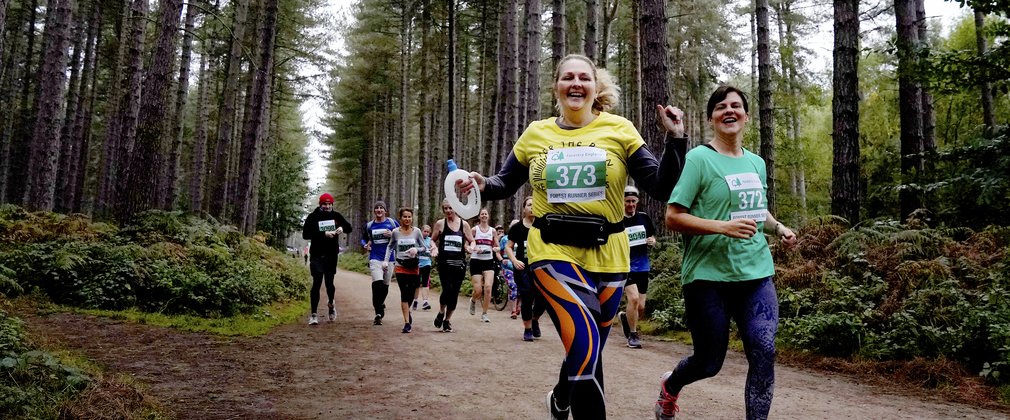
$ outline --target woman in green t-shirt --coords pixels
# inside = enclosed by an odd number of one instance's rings
[[[779,222],[768,212],[766,196],[766,167],[762,158],[741,147],[748,115],[747,98],[743,92],[731,86],[720,86],[709,98],[706,115],[713,129],[713,137],[710,142],[688,152],[681,177],[670,198],[665,218],[667,227],[684,234],[685,242],[682,266],[682,280],[687,323],[694,343],[694,354],[678,363],[674,370],[663,375],[660,394],[655,409],[657,419],[672,419],[678,409],[676,401],[682,387],[695,381],[714,376],[721,368],[727,351],[730,319],[734,320],[739,328],[749,365],[745,394],[747,419],[767,419],[772,398],[774,378],[775,340],[778,321],[778,304],[772,279],[774,268],[770,251],[764,233],[779,236],[788,247],[796,241],[794,232]]]

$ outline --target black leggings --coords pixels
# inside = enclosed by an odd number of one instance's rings
[[[546,304],[541,293],[533,284],[532,275],[528,269],[524,269],[515,272],[515,279],[520,297],[520,307],[522,320],[527,321],[540,318],[546,310]]]
[[[336,270],[336,259],[320,258],[314,258],[311,263],[310,270],[313,279],[313,283],[310,292],[311,313],[316,314],[320,297],[320,288],[325,279],[325,283],[328,295],[328,303],[332,305],[334,298],[335,291],[334,278]]]
[[[420,278],[419,274],[396,273],[395,276],[401,295],[401,303],[409,303],[413,301],[415,292],[419,285]]]
[[[459,294],[462,282],[466,274],[465,265],[461,262],[447,262],[441,261],[439,264],[439,273],[442,290],[440,296],[440,304],[446,306],[448,311],[454,311],[456,308]]]
[[[385,306],[384,302],[388,294],[389,286],[380,280],[371,282],[372,292],[372,303],[376,315],[384,316],[384,310]]]

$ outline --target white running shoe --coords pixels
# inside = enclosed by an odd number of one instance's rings
[[[314,313],[310,315],[308,323],[310,325],[317,325],[320,323],[319,322],[317,314]]]
[[[470,301],[469,310],[469,314],[471,315],[475,315],[476,306],[476,302],[475,301],[471,299]]]
[[[491,321],[485,312],[483,315],[482,313],[481,319],[483,322],[488,323]]]

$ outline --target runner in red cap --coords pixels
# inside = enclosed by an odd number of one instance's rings
[[[339,250],[339,234],[352,232],[352,227],[341,214],[333,210],[333,197],[328,193],[323,193],[319,198],[319,206],[307,216],[303,228],[303,239],[311,241],[309,252],[310,258],[310,269],[313,279],[313,284],[310,292],[311,314],[309,320],[309,325],[318,325],[317,308],[320,296],[320,288],[325,277],[328,299],[328,320],[335,321],[336,314],[333,302],[335,292],[334,277],[336,272]]]

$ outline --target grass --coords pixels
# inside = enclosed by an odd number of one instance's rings
[[[168,315],[156,313],[149,313],[133,310],[116,311],[81,309],[62,306],[52,309],[61,312],[74,312],[150,325],[173,328],[185,331],[210,333],[225,336],[244,336],[251,337],[262,336],[277,326],[294,322],[305,316],[309,309],[309,304],[306,298],[292,301],[276,303],[269,306],[254,314],[247,314],[215,319],[186,315]]]

